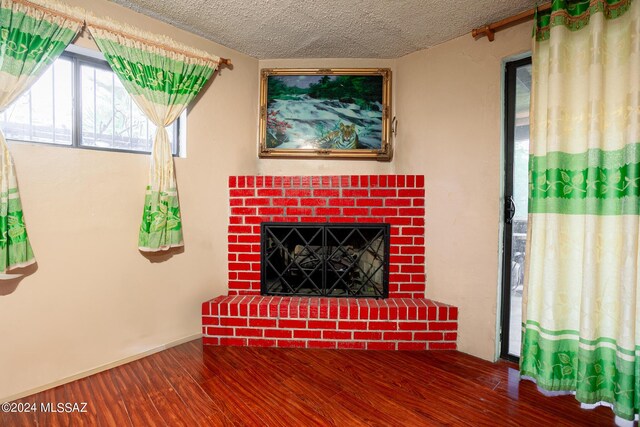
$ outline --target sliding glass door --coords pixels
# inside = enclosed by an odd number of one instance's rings
[[[507,63],[505,73],[505,141],[504,151],[505,155],[504,210],[504,231],[502,289],[502,312],[501,357],[511,359],[520,357],[522,312],[522,297],[524,273],[525,250],[527,234],[528,169],[529,149],[529,110],[531,83],[531,57]]]

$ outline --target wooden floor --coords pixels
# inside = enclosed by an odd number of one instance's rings
[[[535,385],[528,381],[518,382],[516,365],[505,362],[494,364],[457,352],[395,352],[244,348],[236,347],[205,347],[197,340],[81,380],[16,401],[37,405],[37,413],[0,414],[0,426],[39,425],[78,426],[82,425],[123,426],[269,425],[278,426],[339,425],[349,426],[370,425],[407,426],[433,425],[486,426],[508,425],[529,426],[549,426],[614,425],[611,409],[601,407],[591,411],[580,409],[573,396],[545,397],[536,391]],[[43,413],[40,404],[87,402],[86,413]]]

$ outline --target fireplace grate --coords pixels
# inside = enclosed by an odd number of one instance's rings
[[[329,296],[334,297],[365,297],[388,298],[389,237],[390,233],[388,224],[346,224],[324,223],[320,224],[278,223],[268,222],[261,225],[261,294],[266,295]]]

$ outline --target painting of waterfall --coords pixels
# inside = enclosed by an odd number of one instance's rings
[[[261,90],[260,151],[261,157],[368,157],[384,160],[390,159],[390,149],[388,141],[390,107],[390,69],[338,69],[328,70],[306,69],[262,69]]]

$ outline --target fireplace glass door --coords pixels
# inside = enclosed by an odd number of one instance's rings
[[[288,223],[262,223],[261,228],[261,291],[263,295],[279,295],[386,298],[388,294],[388,282],[389,224],[310,224]]]

